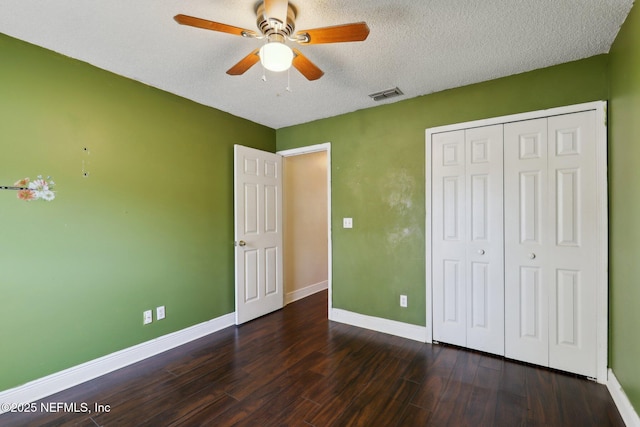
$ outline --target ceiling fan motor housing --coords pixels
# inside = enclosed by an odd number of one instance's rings
[[[256,10],[257,20],[257,25],[263,35],[270,39],[272,35],[277,34],[281,35],[284,37],[290,37],[293,33],[295,29],[295,20],[296,16],[295,11],[291,5],[289,4],[287,8],[287,13],[286,22],[282,22],[276,18],[267,16],[265,10],[264,3],[261,3]]]

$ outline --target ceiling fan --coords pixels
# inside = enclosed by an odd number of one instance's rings
[[[263,39],[267,42],[260,48],[253,51],[228,70],[227,75],[241,75],[260,61],[265,68],[272,71],[283,71],[288,69],[292,66],[309,80],[317,80],[325,73],[313,63],[296,48],[290,48],[285,42],[293,42],[303,45],[362,41],[366,39],[369,33],[369,28],[365,22],[353,23],[312,29],[295,32],[296,9],[286,0],[264,0],[258,4],[256,9],[258,32],[229,25],[186,15],[178,14],[174,18],[179,24],[242,36],[248,38]]]

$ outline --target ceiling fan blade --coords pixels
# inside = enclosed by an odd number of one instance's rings
[[[355,23],[333,26],[300,31],[296,33],[296,37],[300,38],[299,43],[304,44],[314,44],[329,43],[364,41],[369,34],[369,28],[365,22],[358,22],[360,23]]]
[[[259,49],[255,49],[255,50],[241,60],[227,71],[227,74],[232,75],[241,75],[245,73],[249,69],[259,61],[259,54],[258,56]]]
[[[264,0],[264,8],[266,17],[271,19],[275,19],[282,23],[287,23],[288,4],[288,0]]]
[[[324,75],[324,72],[320,69],[298,50],[294,48],[293,51],[295,55],[292,64],[300,73],[310,81],[318,79]]]
[[[180,24],[215,31],[227,33],[242,36],[257,36],[256,32],[249,30],[229,25],[181,14],[174,16],[174,20]]]

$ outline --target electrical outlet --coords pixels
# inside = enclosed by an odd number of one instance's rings
[[[165,317],[165,306],[160,306],[156,308],[156,319],[159,320],[164,319]]]
[[[406,295],[400,295],[400,306],[406,308],[408,304],[407,297]]]
[[[343,228],[353,228],[353,219],[351,218],[343,218]]]
[[[143,312],[143,324],[148,324],[152,322],[152,310],[147,310]]]

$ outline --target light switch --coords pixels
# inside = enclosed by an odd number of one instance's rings
[[[353,219],[351,218],[343,218],[343,228],[353,228]]]

